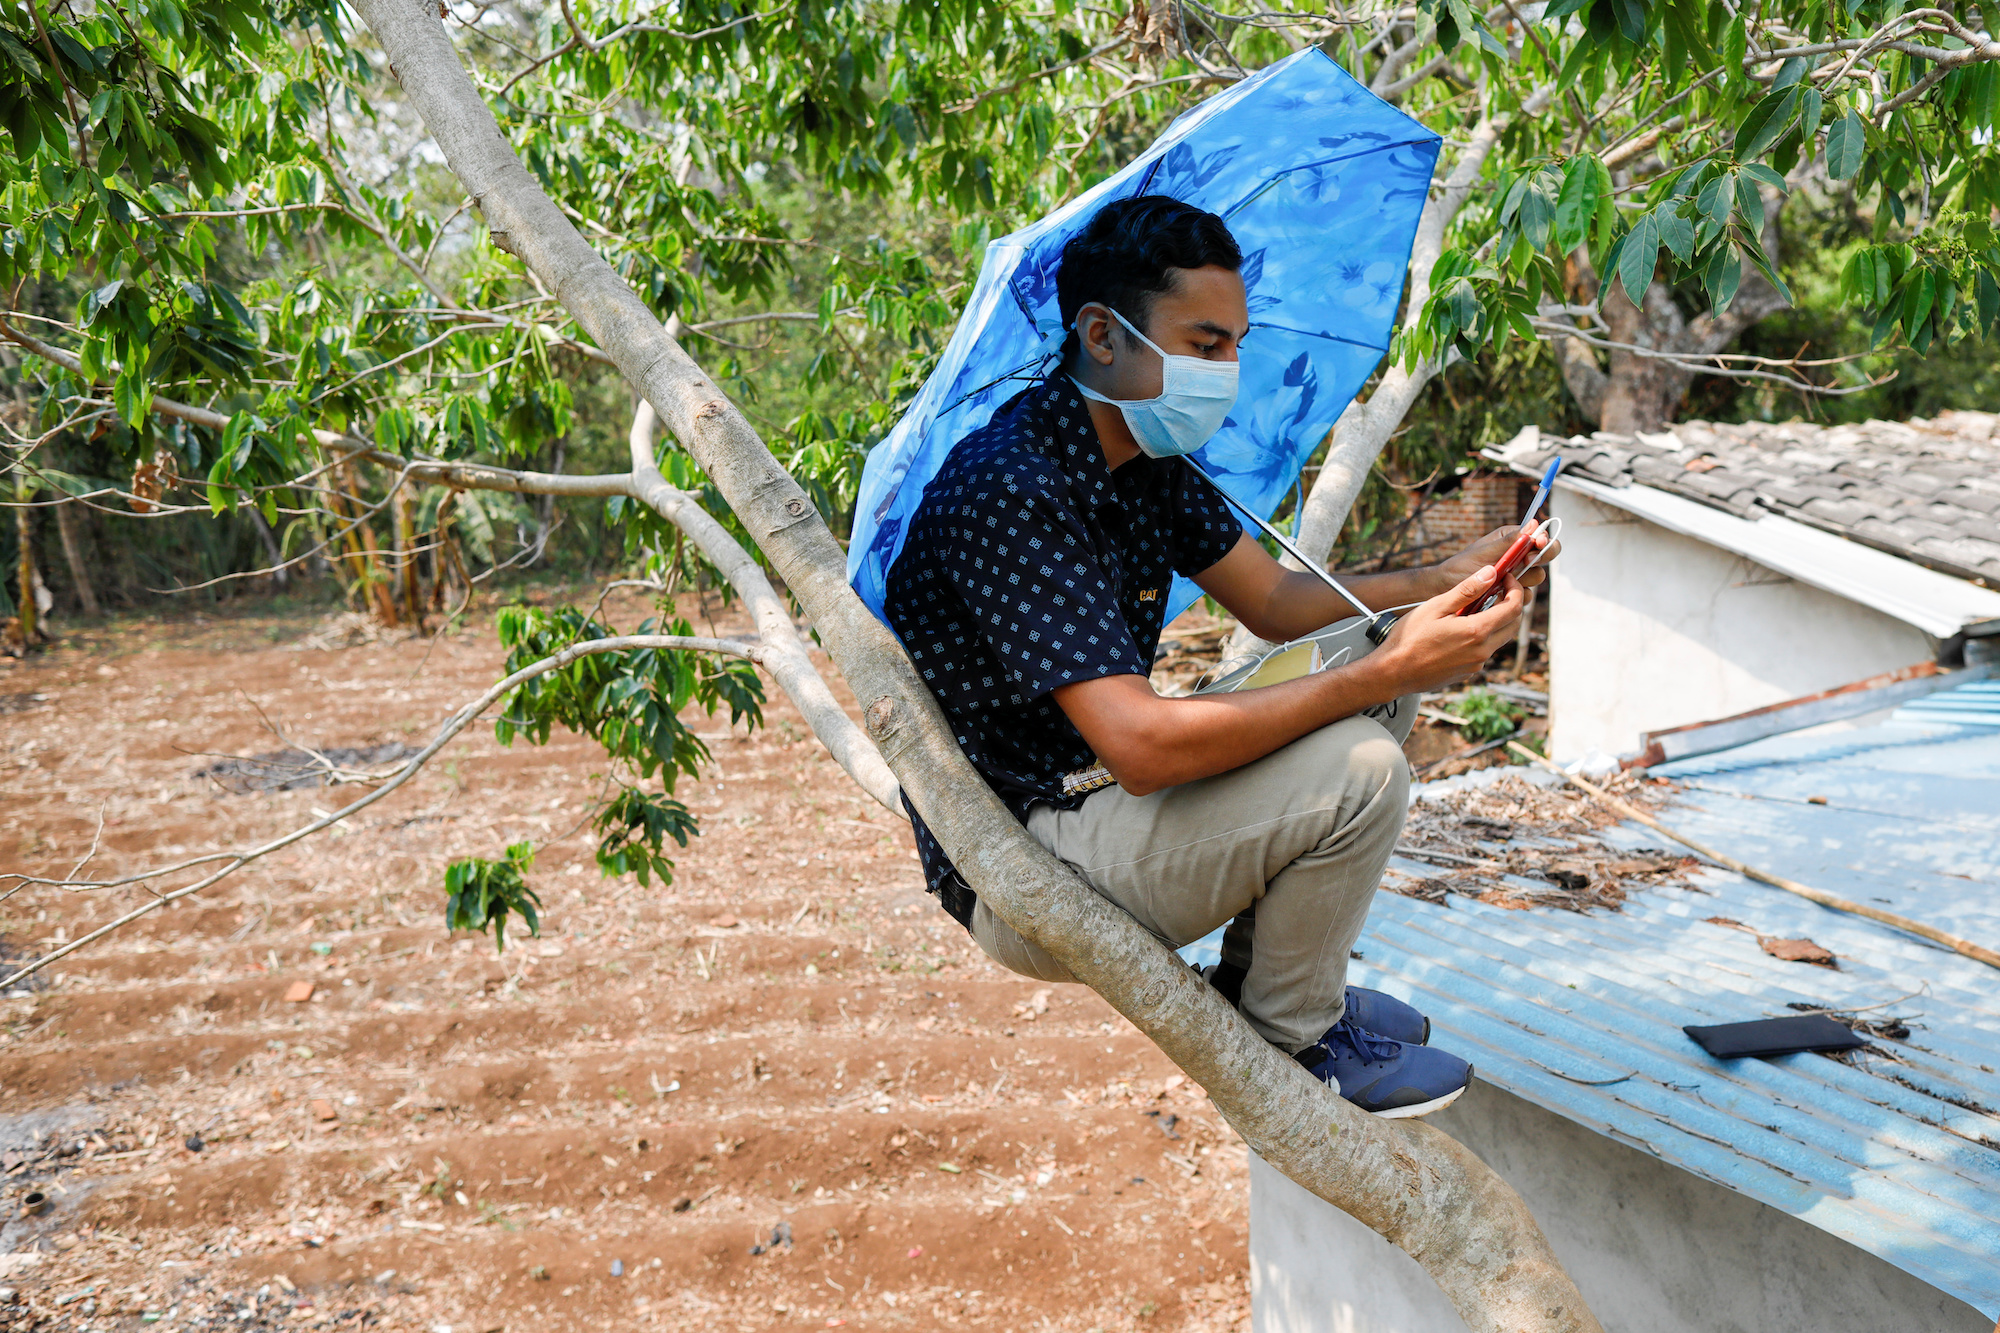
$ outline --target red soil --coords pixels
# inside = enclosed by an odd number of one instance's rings
[[[848,783],[779,696],[756,735],[701,717],[717,764],[681,792],[704,826],[668,888],[598,878],[581,820],[603,755],[574,736],[505,750],[479,727],[383,804],[58,963],[45,991],[0,1002],[0,1210],[0,1328],[230,1328],[533,1329],[1235,1329],[1247,1323],[1245,1151],[1209,1105],[1146,1040],[1086,989],[1038,986],[990,964],[923,891],[907,828]],[[102,814],[98,877],[269,838],[359,794],[358,787],[233,796],[191,776],[213,754],[277,750],[252,701],[295,739],[322,746],[420,740],[495,677],[500,654],[484,624],[443,640],[296,651],[306,621],[268,616],[207,625],[134,625],[0,671],[0,869],[60,875],[86,852]],[[526,837],[541,847],[531,879],[546,905],[544,936],[506,949],[442,929],[443,866]],[[142,902],[140,889],[66,895],[32,887],[0,903],[0,934],[16,957],[36,954]],[[44,1215],[15,1216],[34,1190],[52,1198]]]

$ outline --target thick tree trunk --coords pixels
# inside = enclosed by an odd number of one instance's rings
[[[67,501],[54,507],[60,541],[79,605],[85,614],[92,617],[99,615],[99,607],[83,553],[73,501]]]
[[[495,243],[521,259],[625,373],[702,467],[808,612],[861,703],[871,735],[952,858],[996,911],[1124,1013],[1207,1090],[1221,1112],[1265,1160],[1417,1256],[1475,1330],[1596,1330],[1597,1326],[1517,1195],[1478,1159],[1446,1136],[1416,1123],[1378,1120],[1356,1110],[1255,1034],[1198,976],[1034,842],[972,769],[900,646],[846,584],[844,554],[803,493],[735,408],[551,202],[511,150],[459,61],[431,0],[358,0],[357,6],[459,179],[482,211]]]

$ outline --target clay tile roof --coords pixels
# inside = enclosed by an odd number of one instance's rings
[[[1954,576],[2000,589],[2000,414],[1948,410],[1934,419],[1821,427],[1803,423],[1682,423],[1660,433],[1600,433],[1568,440],[1544,434],[1534,446],[1488,452],[1526,475],[1537,475],[1556,452],[1567,457],[1566,472],[1614,487],[1644,484],[1741,517],[1775,513]]]

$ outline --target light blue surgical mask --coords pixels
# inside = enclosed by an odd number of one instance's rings
[[[1168,355],[1116,311],[1110,311],[1123,327],[1163,359],[1162,391],[1158,397],[1145,400],[1113,400],[1076,381],[1076,387],[1086,398],[1118,407],[1142,452],[1155,459],[1190,454],[1207,442],[1225,421],[1238,396],[1238,363],[1210,361],[1193,355]]]

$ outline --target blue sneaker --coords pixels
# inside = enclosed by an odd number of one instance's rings
[[[1395,1041],[1362,1028],[1345,1017],[1318,1042],[1293,1057],[1319,1080],[1338,1089],[1343,1097],[1365,1111],[1388,1119],[1424,1116],[1448,1106],[1462,1094],[1474,1073],[1471,1064],[1443,1050]]]
[[[1387,994],[1350,985],[1345,991],[1345,1016],[1366,1030],[1408,1045],[1426,1046],[1430,1035],[1430,1020],[1415,1008]],[[1202,974],[1234,1007],[1239,1005],[1246,970],[1225,962],[1202,969]]]
[[[1407,1045],[1424,1046],[1428,1044],[1431,1026],[1429,1018],[1407,1003],[1381,992],[1349,985],[1345,992],[1346,1007],[1343,1016],[1367,1031]]]

